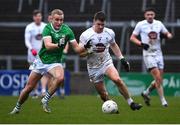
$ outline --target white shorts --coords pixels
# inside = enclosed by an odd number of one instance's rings
[[[101,66],[98,68],[92,68],[88,67],[88,72],[90,80],[90,82],[96,83],[100,82],[104,80],[104,75],[106,71],[110,66],[114,66],[113,62],[111,61],[113,60],[109,60],[109,61],[105,63]]]
[[[63,68],[61,63],[57,63],[47,64],[43,64],[39,57],[37,57],[34,62],[30,65],[29,69],[37,73],[42,75],[46,73],[50,70],[53,69],[53,68],[58,66]]]
[[[147,55],[143,56],[144,61],[147,68],[148,69],[156,67],[156,68],[160,69],[164,69],[164,63],[162,54],[158,55]]]

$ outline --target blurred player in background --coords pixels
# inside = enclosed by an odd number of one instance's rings
[[[159,94],[162,105],[166,107],[168,106],[168,104],[164,96],[163,87],[162,88],[163,80],[163,74],[164,64],[163,57],[160,44],[160,33],[164,34],[165,37],[169,39],[173,38],[172,37],[172,34],[168,31],[162,23],[163,22],[154,19],[155,17],[155,11],[153,8],[149,8],[145,10],[144,14],[145,20],[138,22],[130,38],[130,40],[143,49],[143,58],[146,66],[149,72],[150,72],[154,79],[151,83],[149,87],[142,93],[142,96],[145,102],[149,107],[150,103],[150,96],[149,96],[152,91],[152,90],[157,89],[158,94]],[[140,41],[137,37],[139,34],[141,38],[141,40]]]
[[[43,30],[46,25],[46,23],[42,22],[42,15],[41,11],[37,10],[34,10],[33,13],[33,22],[27,25],[25,31],[25,44],[28,49],[28,55],[27,60],[28,58],[28,63],[31,65],[35,59],[38,53],[42,46],[42,34]],[[45,94],[46,90],[46,85],[49,80],[49,78],[50,76],[46,74],[47,75],[44,75],[41,79],[42,95]],[[38,85],[34,91],[33,97],[38,97],[39,94],[38,89]]]
[[[51,13],[52,19],[51,23],[47,24],[44,29],[43,32],[43,44],[41,49],[38,54],[38,56],[31,66],[30,65],[31,72],[28,79],[27,83],[25,87],[21,92],[18,100],[15,107],[14,108],[10,114],[15,114],[19,113],[22,105],[27,99],[29,95],[29,94],[34,88],[37,84],[37,83],[45,73],[49,73],[53,79],[52,79],[50,87],[41,101],[43,109],[45,112],[50,113],[51,111],[48,105],[51,97],[55,92],[57,88],[61,85],[64,80],[64,71],[63,67],[61,63],[62,54],[65,47],[68,42],[72,45],[73,49],[78,53],[80,53],[86,49],[84,47],[80,47],[75,39],[73,31],[69,28],[69,26],[63,23],[64,21],[64,15],[63,11],[58,9],[54,9]]]
[[[94,19],[93,26],[82,33],[80,37],[80,45],[87,47],[85,48],[89,48],[88,51],[82,53],[81,56],[87,56],[87,67],[89,75],[90,80],[94,85],[102,100],[105,101],[109,100],[108,94],[105,87],[103,82],[104,76],[105,75],[107,75],[117,86],[119,90],[119,91],[122,95],[127,101],[129,105],[132,110],[139,110],[142,106],[143,105],[134,102],[132,98],[131,98],[126,86],[123,81],[120,77],[118,72],[114,66],[113,63],[112,59],[109,52],[109,47],[111,48],[113,52],[116,56],[121,62],[125,69],[128,71],[130,70],[130,66],[123,56],[118,46],[115,41],[115,34],[113,30],[105,27],[105,22],[106,18],[104,13],[100,11],[95,14]]]

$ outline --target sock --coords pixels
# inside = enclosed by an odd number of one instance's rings
[[[21,106],[22,105],[18,102],[17,101],[15,108],[19,110],[20,110]]]
[[[154,81],[152,81],[149,87],[148,87],[144,93],[144,94],[148,95],[155,89],[155,85]]]
[[[48,103],[50,98],[51,98],[51,94],[50,96],[49,92],[46,92],[46,94],[42,100],[47,103]]]
[[[132,101],[133,102],[132,98],[129,98],[127,99],[128,105],[131,105]]]
[[[163,104],[167,103],[165,97],[164,96],[160,98],[162,104]]]
[[[45,93],[46,91],[47,90],[43,88],[42,91],[42,93]]]

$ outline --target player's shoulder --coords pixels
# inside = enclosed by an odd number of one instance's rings
[[[87,29],[80,35],[83,36],[90,36],[95,33],[92,27],[91,27]]]
[[[34,22],[30,22],[32,23],[27,24],[26,29],[32,29],[34,27],[35,23]]]
[[[142,25],[147,24],[147,20],[142,20],[138,22],[137,25]]]
[[[155,20],[154,18],[154,23],[158,24],[162,24],[162,21],[158,20]]]
[[[113,30],[109,28],[105,27],[104,28],[104,32],[109,33],[107,34],[114,35],[115,34]]]
[[[42,27],[43,26],[46,26],[48,24],[44,22],[41,22]]]
[[[47,23],[45,26],[45,29],[52,29],[51,23]]]
[[[63,23],[61,26],[62,28],[67,30],[71,30],[70,26],[66,24]]]

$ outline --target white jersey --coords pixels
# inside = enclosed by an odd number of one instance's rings
[[[43,30],[46,25],[44,22],[40,22],[42,23],[39,25],[37,25],[33,22],[31,23],[26,26],[25,33],[25,44],[28,49],[28,62],[30,62],[30,63],[34,61],[34,58],[31,52],[31,49],[35,49],[38,53],[41,48],[42,44],[42,34]]]
[[[104,64],[110,60],[112,60],[112,59],[109,53],[109,48],[110,44],[115,42],[115,35],[114,31],[110,29],[105,27],[101,33],[96,33],[93,29],[93,27],[92,27],[88,29],[81,34],[80,39],[80,44],[81,44],[85,45],[90,39],[91,43],[91,44],[94,49],[98,46],[104,47],[104,51],[102,52],[95,52],[91,54],[88,54],[87,59],[87,64],[88,68],[98,68],[102,66]]]
[[[148,23],[147,20],[145,20],[138,22],[133,32],[133,34],[138,35],[140,35],[141,39],[142,42],[148,44],[149,44],[150,48],[146,51],[147,50],[143,50],[143,55],[156,55],[157,53],[161,53],[160,37],[160,33],[164,33],[168,32],[168,31],[162,23],[163,22],[154,19],[153,22],[154,23]]]

